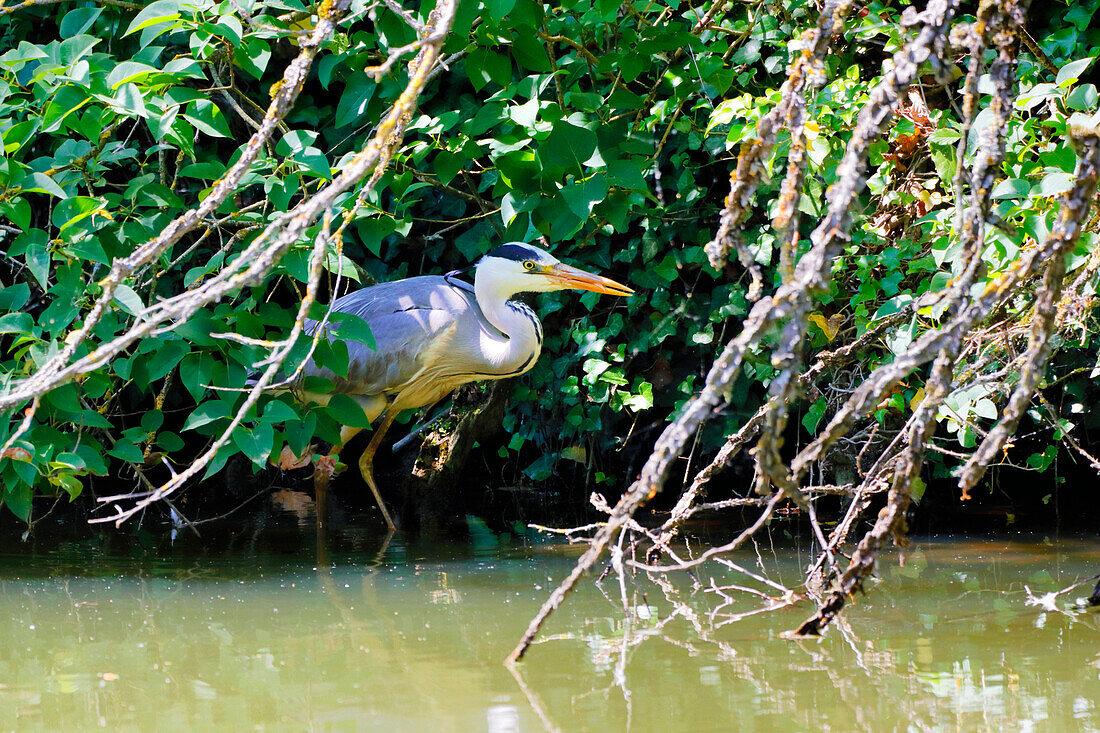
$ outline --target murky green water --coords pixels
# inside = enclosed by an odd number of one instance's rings
[[[1100,543],[1080,541],[917,542],[899,567],[897,555],[882,568],[883,581],[819,642],[790,642],[778,637],[809,614],[809,605],[729,622],[728,614],[756,607],[748,598],[720,609],[716,595],[677,583],[687,607],[671,619],[672,604],[657,587],[643,582],[627,590],[646,609],[631,624],[624,624],[617,583],[587,584],[555,615],[516,679],[500,664],[549,589],[570,568],[576,548],[550,547],[477,550],[471,544],[424,548],[394,543],[377,559],[379,539],[359,535],[322,554],[321,567],[311,546],[286,555],[237,547],[230,557],[171,549],[133,559],[78,545],[33,556],[7,553],[0,561],[0,728],[26,730],[291,730],[536,731],[548,728],[613,731],[1090,730],[1100,728],[1100,613],[1043,612],[1025,605],[1025,585],[1046,592],[1100,571]],[[794,581],[808,556],[794,549],[767,549],[768,562],[780,561],[776,580]]]

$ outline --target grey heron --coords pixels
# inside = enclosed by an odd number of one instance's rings
[[[480,258],[474,267],[473,285],[458,278],[458,271],[441,276],[420,276],[375,285],[349,293],[335,301],[332,311],[361,317],[370,327],[375,346],[347,340],[349,368],[346,374],[337,374],[310,361],[305,366],[302,375],[324,377],[334,386],[331,393],[304,392],[304,397],[325,405],[334,393],[347,394],[361,406],[371,425],[378,425],[358,464],[390,530],[395,528],[373,477],[373,459],[385,434],[400,411],[432,405],[462,384],[474,381],[503,379],[525,373],[536,363],[543,341],[542,325],[530,306],[510,298],[519,293],[576,289],[623,296],[631,295],[633,290],[613,280],[566,265],[542,249],[519,241],[501,245]],[[361,428],[342,427],[339,443],[329,455],[329,471],[339,451]]]

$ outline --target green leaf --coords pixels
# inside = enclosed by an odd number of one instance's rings
[[[59,26],[59,34],[61,38],[65,39],[80,35],[89,30],[96,20],[103,12],[103,8],[87,7],[74,9],[66,13]]]
[[[42,121],[39,117],[14,124],[6,129],[0,131],[0,137],[3,141],[2,152],[8,154],[13,154],[26,146],[36,135],[41,127]]]
[[[95,475],[104,476],[108,474],[108,465],[103,456],[104,451],[102,446],[93,438],[83,436],[81,442],[74,448],[74,452],[80,457],[89,472]]]
[[[19,228],[25,230],[30,228],[32,211],[30,204],[25,198],[18,197],[8,202],[0,203],[0,217],[5,216],[9,219]]]
[[[271,58],[271,51],[269,43],[265,39],[249,38],[241,44],[234,47],[234,57],[238,65],[254,78],[260,80]],[[324,58],[332,58],[330,55]]]
[[[1025,179],[1019,178],[1012,178],[1003,180],[996,185],[990,195],[992,199],[1022,199],[1027,197],[1031,189],[1030,185]]]
[[[0,311],[20,311],[30,298],[30,288],[28,284],[24,283],[17,283],[6,287],[0,288]],[[24,315],[29,316],[29,314],[10,313],[7,315]]]
[[[29,521],[31,515],[33,495],[33,491],[31,486],[23,484],[18,484],[14,486],[9,486],[2,495],[4,503],[13,514],[21,520],[25,522]]]
[[[909,489],[912,502],[916,504],[919,504],[925,492],[927,487],[925,483],[919,476],[914,476],[910,483],[910,489]]]
[[[234,414],[231,404],[223,400],[213,399],[200,404],[188,417],[184,423],[183,430],[191,430],[222,419],[228,419]]]
[[[155,444],[163,450],[170,453],[181,450],[187,445],[176,433],[169,431],[161,431],[157,433]]]
[[[226,118],[218,107],[211,100],[199,100],[188,104],[187,111],[183,116],[199,130],[209,135],[217,137],[231,137]]]
[[[82,411],[78,393],[75,383],[70,382],[62,385],[46,393],[43,398],[45,403],[51,408],[61,413],[68,415],[73,415]]]
[[[490,17],[497,22],[503,21],[516,5],[516,0],[485,0],[484,5]]]
[[[1084,84],[1075,87],[1066,97],[1066,105],[1071,109],[1083,111],[1095,109],[1098,102],[1098,94],[1096,86],[1092,84]]]
[[[119,284],[116,288],[113,300],[126,312],[131,315],[136,316],[143,311],[145,307],[139,295],[130,287],[124,284]]]
[[[561,192],[563,198],[571,211],[581,218],[587,218],[591,213],[594,206],[605,199],[609,189],[607,176],[601,172],[597,173],[581,182],[574,182],[564,187]]]
[[[1023,91],[1022,89],[1015,103],[1016,107],[1022,109],[1029,110],[1048,99],[1055,98],[1059,96],[1056,85],[1047,83],[1041,83]],[[971,138],[975,134],[972,127]]]
[[[14,333],[19,334],[28,334],[32,333],[34,322],[33,317],[28,313],[19,312],[17,313],[8,313],[0,317],[0,334]]]
[[[512,29],[512,56],[519,65],[531,71],[538,73],[548,73],[553,71],[553,67],[546,53],[545,47],[532,26],[516,24]]]
[[[274,429],[270,423],[261,421],[253,428],[249,428],[243,425],[237,425],[232,432],[232,441],[254,464],[261,467],[265,465],[272,450],[274,441]]]
[[[201,66],[196,60],[188,57],[173,58],[165,64],[162,70],[163,73],[172,75],[177,78],[182,79],[190,78],[197,79],[206,79]]]
[[[9,254],[22,253],[28,268],[44,289],[49,288],[49,276],[51,260],[51,254],[48,249],[46,233],[40,229],[30,229],[17,236],[11,246]]]
[[[64,452],[57,455],[53,462],[59,466],[63,466],[78,470],[84,469],[85,465],[82,457],[72,452]]]
[[[145,118],[149,117],[142,93],[136,84],[130,83],[123,83],[109,101],[112,108],[125,115]]]
[[[608,163],[608,174],[609,180],[612,185],[634,191],[647,192],[649,188],[645,177],[650,165],[646,160],[626,159],[622,160],[613,160]]]
[[[730,64],[753,64],[761,58],[762,39],[758,36],[753,36],[746,41],[730,58]]]
[[[347,394],[333,394],[325,410],[329,415],[341,425],[352,427],[365,428],[370,427],[370,423],[362,407]]]
[[[125,83],[142,79],[158,72],[158,70],[146,64],[134,61],[124,61],[113,68],[107,76],[107,84],[113,91]]]
[[[229,458],[239,453],[238,448],[234,445],[233,441],[229,441],[221,446],[217,451],[204,472],[203,480],[209,479],[223,469]]]
[[[179,366],[181,381],[194,400],[199,402],[206,393],[206,386],[215,382],[220,364],[216,363],[214,356],[205,352],[191,352],[184,357]]]
[[[48,54],[39,47],[24,40],[20,40],[18,47],[7,51],[0,56],[0,66],[4,67],[12,71],[17,71],[23,68],[24,64],[29,61],[49,58]]]
[[[331,315],[331,322],[336,326],[334,334],[342,340],[362,343],[372,350],[376,349],[375,339],[368,323],[356,314],[335,312]]]
[[[143,454],[141,448],[131,440],[122,438],[115,442],[111,449],[107,451],[107,455],[114,457],[120,460],[135,464],[139,464],[143,462]]]
[[[522,470],[532,481],[543,481],[549,478],[553,474],[553,470],[558,456],[552,453],[546,453]]]
[[[164,342],[143,361],[146,377],[151,381],[161,379],[171,372],[190,350],[187,344],[181,340]]]
[[[827,409],[827,402],[826,398],[820,397],[808,407],[802,418],[801,423],[810,435],[816,435],[818,426]]]
[[[180,170],[179,175],[182,178],[193,178],[205,180],[215,180],[221,177],[226,172],[226,166],[223,162],[211,160],[212,161],[202,161],[188,165]]]
[[[55,60],[62,66],[70,67],[90,54],[93,48],[102,40],[91,35],[81,34],[67,39],[56,46],[51,56]],[[35,78],[47,78],[40,75]]]
[[[290,130],[279,141],[276,145],[276,152],[280,155],[285,155],[287,156],[302,152],[313,145],[318,137],[318,132],[310,130]]]
[[[280,400],[276,399],[268,403],[265,407],[263,413],[263,420],[270,423],[281,423],[300,419],[300,417],[293,407]]]
[[[235,47],[241,44],[244,31],[241,23],[239,19],[232,15],[223,15],[218,18],[216,23],[206,24],[204,27],[211,30],[218,36],[225,40],[229,45]]]
[[[1079,79],[1083,73],[1089,66],[1093,62],[1094,58],[1084,58],[1066,64],[1059,69],[1055,83],[1060,87],[1065,86]]]
[[[42,117],[42,132],[55,132],[60,129],[65,119],[88,103],[92,98],[88,96],[85,90],[73,85],[67,85],[60,88],[44,110]]]
[[[52,223],[62,232],[98,212],[103,219],[105,211],[106,201],[103,199],[84,196],[74,196],[60,202],[55,207],[51,219]]]
[[[512,74],[512,64],[510,58],[487,48],[479,47],[474,50],[467,56],[466,63],[467,74],[475,91],[480,91],[491,82],[503,87],[510,82]]]
[[[158,24],[171,22],[180,19],[179,0],[156,0],[143,8],[130,24],[123,36],[128,36],[144,29]]]
[[[564,121],[559,121],[554,124],[550,134],[538,148],[538,157],[545,172],[552,176],[564,173],[582,174],[586,161],[590,159],[597,148],[597,139],[595,133],[585,128],[576,126]]]
[[[574,91],[566,95],[566,105],[587,112],[596,112],[604,107],[604,102],[603,98],[600,94],[584,92]]]
[[[359,73],[352,76],[346,86],[337,106],[334,124],[337,128],[362,121],[366,114],[367,107],[377,87],[377,82],[363,73]]]
[[[972,408],[974,413],[980,417],[988,419],[997,419],[997,409],[994,403],[989,398],[981,398],[975,402]]]
[[[76,422],[85,427],[103,429],[111,429],[115,426],[106,418],[94,410],[81,410]]]
[[[510,226],[517,216],[522,213],[528,213],[536,209],[540,201],[541,195],[537,194],[527,196],[523,196],[513,191],[509,191],[501,200],[501,218],[503,223],[506,227]]]
[[[941,181],[946,182],[952,181],[957,169],[957,159],[953,150],[945,149],[941,147],[933,147],[931,150],[931,155],[937,174]]]
[[[878,320],[894,313],[899,312],[902,308],[913,300],[913,295],[906,293],[902,293],[891,298],[883,303],[876,311],[871,320]]]
[[[941,145],[953,145],[960,139],[961,135],[959,130],[952,128],[937,128],[928,135],[928,142]]]
[[[1041,473],[1046,471],[1054,461],[1057,456],[1057,446],[1052,445],[1047,447],[1044,451],[1031,454],[1026,460],[1027,465]]]
[[[1061,170],[1055,170],[1046,174],[1041,181],[1039,185],[1039,193],[1044,196],[1055,196],[1072,190],[1076,182],[1076,178],[1071,174]]]
[[[1097,9],[1097,3],[1093,0],[1091,2],[1075,3],[1066,8],[1063,16],[1066,21],[1072,24],[1080,31],[1084,31],[1089,25],[1093,16]]]
[[[37,192],[46,193],[62,199],[67,198],[66,192],[45,173],[39,172],[35,172],[31,174],[32,186],[24,186],[24,190],[28,192]]]

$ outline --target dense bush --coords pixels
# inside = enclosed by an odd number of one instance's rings
[[[541,295],[536,306],[548,326],[544,357],[515,385],[500,452],[504,483],[545,481],[557,472],[581,483],[622,485],[667,419],[694,393],[714,356],[748,311],[749,274],[737,263],[717,272],[702,248],[713,237],[736,154],[769,108],[817,13],[813,3],[702,3],[463,1],[444,49],[447,64],[424,92],[399,151],[325,265],[332,287],[337,273],[363,283],[464,267],[501,241],[543,239],[559,257],[631,284],[640,294],[624,301],[587,294]],[[4,388],[31,376],[84,320],[113,258],[128,255],[209,194],[239,155],[319,9],[299,4],[158,0],[150,4],[70,2],[0,8],[0,216],[0,282],[0,379]],[[311,241],[304,237],[279,263],[271,277],[150,336],[89,373],[47,393],[21,436],[24,404],[1,423],[3,503],[27,519],[34,493],[79,495],[87,475],[112,476],[123,465],[148,466],[153,480],[168,476],[161,460],[185,464],[229,424],[247,374],[267,352],[259,342],[287,332],[307,278]],[[154,264],[128,278],[76,357],[121,334],[150,305],[213,277],[260,231],[338,174],[404,88],[408,71],[400,61],[377,82],[368,71],[417,35],[391,5],[357,3],[315,61],[297,102],[229,199]],[[834,268],[832,288],[811,317],[810,345],[819,349],[852,340],[871,324],[952,278],[959,105],[957,84],[944,89],[928,73],[874,151],[864,220]],[[1006,163],[993,194],[1001,226],[990,234],[983,255],[991,274],[1048,231],[1057,213],[1054,197],[1069,188],[1076,158],[1064,135],[1071,116],[1098,110],[1091,65],[1100,43],[1094,1],[1047,7],[1031,29],[1038,46],[1020,56],[1018,114],[1010,122]],[[801,231],[813,229],[860,105],[907,34],[895,4],[872,2],[853,16],[826,61],[825,82],[811,102]],[[338,425],[361,421],[349,400],[309,410],[285,396],[265,401],[246,418],[207,469],[211,475],[238,451],[261,468],[287,444],[298,453],[313,439],[335,440]],[[1089,319],[1096,276],[1090,275],[1058,370],[1068,400],[1059,433],[1082,419],[1096,351]],[[758,407],[775,370],[767,350],[751,356],[726,410],[700,437],[699,452],[711,451]],[[993,380],[952,394],[941,414],[942,428],[966,448],[997,411],[1005,383]],[[771,215],[781,182],[779,177],[759,188],[746,240],[770,290],[782,275]],[[920,313],[895,330],[855,369],[858,374],[906,347],[937,313]],[[812,434],[838,397],[824,390],[803,402],[800,425]],[[916,377],[881,406],[879,421],[907,414],[922,388]],[[1098,240],[1090,230],[1070,263],[1072,274],[1095,260]],[[1049,466],[1058,448],[1053,441],[1025,460],[1038,470]],[[781,172],[790,144],[781,134],[770,165]],[[973,153],[987,113],[979,111],[963,156]],[[338,367],[347,354],[322,346],[317,358]],[[257,340],[248,344],[218,336],[226,332]],[[422,22],[430,8],[409,10]],[[349,209],[354,190],[337,201]]]

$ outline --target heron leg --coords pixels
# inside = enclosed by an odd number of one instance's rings
[[[396,526],[389,514],[373,476],[373,460],[382,440],[397,414],[387,412],[383,414],[383,419],[376,429],[372,438],[359,460],[359,467],[363,478],[371,490],[386,523],[390,531],[394,531]]]

